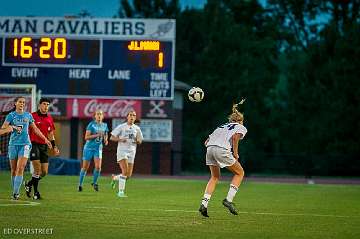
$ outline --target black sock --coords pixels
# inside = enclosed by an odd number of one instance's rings
[[[27,186],[31,187],[33,183],[33,176],[32,179],[27,182]]]
[[[32,181],[34,181],[32,183],[34,187],[34,191],[35,193],[38,192],[38,183],[40,179],[38,178],[32,177]]]

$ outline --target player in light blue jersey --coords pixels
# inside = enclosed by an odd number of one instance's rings
[[[89,123],[86,129],[85,138],[86,142],[83,151],[82,166],[80,174],[78,190],[80,193],[83,189],[82,185],[86,174],[90,164],[91,159],[94,159],[94,163],[93,180],[92,185],[95,191],[99,191],[97,181],[100,175],[102,159],[102,154],[103,144],[108,145],[108,132],[109,130],[107,124],[103,122],[104,115],[102,110],[96,110],[94,118],[96,119]]]
[[[44,140],[50,149],[52,146],[48,139],[44,136],[34,123],[34,119],[30,113],[24,111],[25,107],[25,97],[17,97],[15,100],[15,110],[11,112],[7,115],[3,124],[1,128],[6,130],[9,126],[13,128],[10,138],[8,149],[8,156],[10,161],[11,173],[11,181],[13,192],[12,199],[16,200],[19,199],[19,195],[20,187],[22,183],[23,179],[23,173],[28,159],[30,155],[31,145],[29,134],[29,126],[31,126],[36,134]]]

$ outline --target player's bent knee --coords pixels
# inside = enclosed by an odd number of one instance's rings
[[[210,179],[216,183],[219,181],[219,176],[211,176],[211,178]]]

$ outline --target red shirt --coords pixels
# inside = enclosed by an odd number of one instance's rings
[[[38,112],[33,112],[32,115],[33,116],[35,125],[36,125],[45,137],[48,137],[48,135],[50,132],[55,130],[54,123],[52,118],[50,114],[43,115],[37,111]],[[32,143],[45,144],[45,142],[42,138],[35,134],[33,130],[30,127],[30,139]]]

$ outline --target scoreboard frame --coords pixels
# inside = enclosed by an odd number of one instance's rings
[[[174,96],[175,52],[175,31],[176,23],[174,19],[130,19],[96,18],[71,18],[49,17],[0,17],[0,23],[1,59],[0,71],[1,83],[27,83],[36,84],[42,91],[44,95],[55,96],[61,98],[67,98],[71,97],[84,98],[92,97],[122,99],[173,100]],[[46,63],[33,62],[27,59],[17,63],[11,58],[7,58],[7,39],[28,37],[32,39],[48,38],[53,39],[64,38],[68,41],[99,41],[99,60],[97,65],[85,64],[48,63],[51,59]],[[148,41],[156,41],[164,47],[165,51],[162,55],[164,62],[164,67],[158,69],[154,66],[146,66],[142,67],[143,57],[135,57],[134,64],[130,63],[123,57],[114,68],[120,68],[121,64],[131,65],[131,79],[117,79],[112,81],[123,81],[125,95],[118,95],[111,91],[114,87],[110,81],[109,74],[112,69],[110,63],[104,63],[104,58],[109,52],[109,48],[105,53],[104,48],[112,41],[118,41],[124,43],[134,41],[141,43]],[[94,72],[99,71],[95,77],[83,79],[89,82],[92,91],[88,94],[79,94],[59,89],[50,88],[52,76],[58,77],[59,72],[82,69]],[[11,76],[13,68],[30,68],[40,72],[35,79],[19,78]],[[49,72],[54,71],[53,75],[47,74],[49,86],[43,78],[42,69],[49,69],[44,71]],[[70,72],[68,78],[57,81],[62,84],[70,84]],[[151,93],[155,91],[151,87],[160,87],[157,94]],[[100,92],[96,91],[96,85],[104,89]],[[103,94],[107,90],[103,87],[108,87],[109,94]],[[153,59],[151,53],[148,59]],[[38,51],[37,45],[33,50]],[[149,90],[148,94],[146,86]]]

